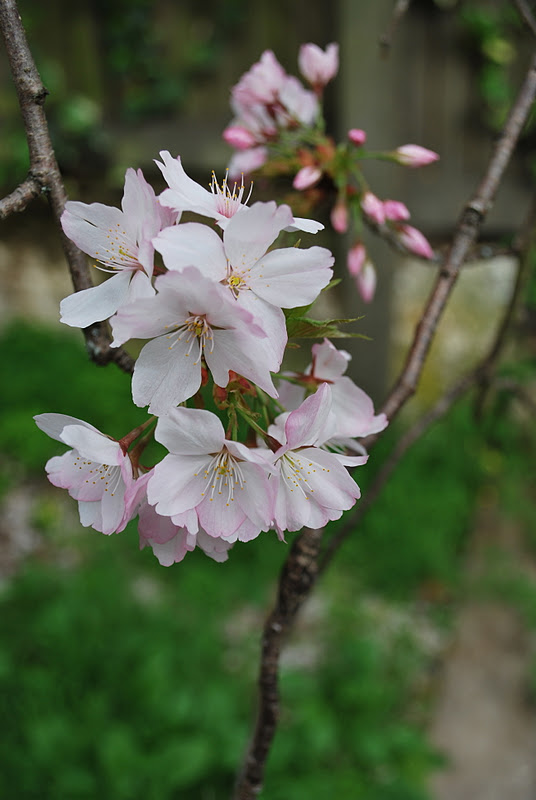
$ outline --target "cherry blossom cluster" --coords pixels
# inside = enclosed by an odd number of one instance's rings
[[[388,199],[382,200],[371,191],[361,168],[361,161],[373,158],[391,161],[409,167],[421,167],[432,163],[440,157],[436,153],[418,145],[408,144],[387,152],[373,152],[365,149],[368,134],[361,128],[349,129],[346,142],[337,144],[331,136],[326,135],[321,103],[324,87],[337,75],[339,63],[338,45],[332,42],[324,51],[313,43],[301,45],[298,60],[299,70],[311,88],[307,90],[296,77],[288,75],[271,51],[266,51],[232,89],[231,104],[235,117],[223,133],[224,140],[237,150],[229,162],[230,177],[261,171],[266,175],[285,174],[293,177],[293,189],[303,194],[301,203],[309,215],[317,205],[325,205],[327,199],[331,206],[330,221],[334,230],[341,234],[352,233],[352,243],[348,253],[347,267],[364,302],[373,300],[377,280],[376,269],[367,253],[363,234],[365,228],[371,228],[403,250],[425,259],[432,259],[434,254],[430,244],[419,230],[408,223],[410,212],[402,202]],[[295,198],[289,201],[294,207]]]
[[[60,302],[61,322],[81,328],[109,319],[115,348],[132,339],[145,340],[132,375],[132,401],[151,415],[144,423],[117,440],[86,422],[63,414],[45,413],[35,417],[39,429],[71,448],[45,465],[51,484],[66,489],[78,503],[81,523],[105,534],[120,532],[137,516],[141,547],[150,546],[162,565],[176,563],[197,546],[216,561],[224,561],[231,546],[273,529],[282,540],[286,531],[323,526],[353,506],[361,492],[346,468],[363,465],[368,457],[358,440],[387,426],[385,414],[376,415],[369,397],[344,374],[350,357],[327,340],[313,345],[311,366],[302,373],[280,372],[288,337],[288,322],[295,313],[306,327],[304,311],[331,282],[334,258],[325,247],[276,246],[282,231],[315,233],[323,227],[312,220],[295,218],[289,206],[266,201],[247,205],[244,184],[218,183],[214,175],[208,191],[187,175],[180,160],[163,151],[158,164],[168,187],[157,197],[140,170],[127,169],[121,209],[97,203],[68,202],[61,220],[65,234],[96,262],[95,267],[110,274],[100,285],[72,294]],[[158,464],[143,463],[145,447],[153,436],[168,452]],[[185,210],[209,219],[211,223],[181,220]]]

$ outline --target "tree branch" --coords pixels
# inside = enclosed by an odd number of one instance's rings
[[[436,329],[457,278],[461,266],[475,241],[483,221],[490,208],[503,175],[529,113],[536,94],[536,59],[535,55],[501,135],[497,141],[484,176],[472,199],[467,203],[457,224],[451,245],[418,325],[406,362],[382,409],[391,421],[416,390]],[[322,532],[305,530],[296,540],[280,576],[278,601],[264,628],[259,681],[259,711],[255,728],[235,791],[234,800],[253,800],[261,791],[266,760],[276,727],[279,698],[277,676],[282,634],[289,630],[299,609],[314,585],[319,572],[318,555]],[[422,421],[399,442],[395,456],[384,467],[366,499],[361,501],[357,514],[362,515],[369,508],[396,464],[411,443],[419,437],[429,424],[444,413],[458,397],[477,381],[481,373],[477,368],[452,389]],[[295,573],[296,568],[303,570],[305,578],[294,601],[281,602],[281,598],[291,598],[298,578]],[[322,570],[326,567],[340,543],[328,548],[322,563]],[[376,441],[375,437],[369,437],[368,447]],[[300,553],[300,559],[296,560],[296,553]],[[353,516],[352,528],[357,519]]]
[[[0,200],[0,220],[7,218],[10,214],[23,211],[33,199],[41,193],[42,189],[40,182],[31,176],[27,176],[29,177],[15,189],[12,193]]]
[[[416,331],[408,356],[397,381],[382,409],[390,421],[410,397],[415,393],[434,334],[467,253],[475,241],[483,221],[491,206],[503,175],[527,118],[536,95],[536,58],[535,54],[526,77],[503,130],[495,146],[486,172],[472,199],[465,205],[444,265],[440,271]]]
[[[67,197],[51,141],[43,105],[47,94],[31,54],[17,6],[16,0],[0,0],[0,32],[3,37],[18,98],[29,150],[30,168],[28,178],[12,193],[0,202],[0,219],[14,212],[23,210],[34,197],[41,193],[46,193],[58,229],[75,291],[88,288],[93,285],[86,257],[62,231],[60,221]],[[111,338],[106,323],[98,323],[84,330],[87,350],[92,360],[101,365],[114,361],[124,372],[133,373],[134,361],[124,350],[110,347]]]

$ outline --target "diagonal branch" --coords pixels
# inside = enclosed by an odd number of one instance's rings
[[[416,390],[437,327],[456,281],[459,271],[476,239],[483,221],[490,208],[506,168],[528,116],[536,94],[536,58],[535,54],[504,128],[493,150],[487,169],[477,190],[464,209],[455,230],[451,245],[424,310],[405,364],[382,409],[391,421]],[[264,628],[259,681],[259,709],[256,725],[234,793],[234,800],[252,800],[261,792],[266,761],[276,727],[279,701],[278,682],[278,667],[282,636],[290,629],[298,611],[312,589],[319,572],[318,555],[322,532],[305,529],[295,542],[280,575],[278,600]],[[441,414],[476,381],[480,374],[472,373],[455,386],[449,397],[443,398],[435,412],[431,412],[430,423]],[[299,589],[294,602],[281,603],[281,598],[292,596],[297,579],[295,573],[296,566],[304,572],[305,582]],[[400,444],[401,449],[412,443],[408,433],[407,444]],[[376,441],[375,437],[369,437],[368,447]],[[378,484],[378,494],[384,482]],[[387,473],[392,468],[386,464]],[[374,494],[368,504],[376,499]],[[336,552],[334,547],[329,558]]]
[[[60,221],[67,197],[51,141],[43,105],[48,92],[43,85],[30,50],[15,0],[0,0],[0,29],[5,45],[18,98],[29,150],[30,168],[28,178],[13,192],[0,202],[0,219],[14,212],[23,210],[34,197],[41,193],[46,193],[58,229],[75,291],[88,288],[93,285],[86,257],[62,231]],[[92,360],[99,364],[105,364],[114,361],[123,370],[129,373],[133,371],[134,362],[124,350],[110,347],[111,338],[105,323],[97,323],[84,330],[87,350]]]
[[[400,409],[415,392],[438,324],[467,254],[476,239],[483,221],[491,207],[499,185],[536,96],[536,58],[535,54],[526,77],[503,130],[495,145],[487,170],[474,195],[466,205],[459,220],[455,234],[444,264],[440,271],[416,330],[413,342],[399,377],[382,410],[391,421]]]

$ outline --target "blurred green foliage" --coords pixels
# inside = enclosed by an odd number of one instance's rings
[[[148,0],[96,0],[74,4],[66,0],[43,3],[38,0],[18,0],[34,59],[49,94],[46,104],[47,117],[57,157],[64,174],[95,177],[107,173],[113,151],[113,125],[127,126],[175,116],[184,110],[199,82],[209,80],[218,70],[223,52],[242,31],[246,7],[245,0],[207,0],[201,5],[191,0],[177,5],[172,2]],[[2,119],[2,136],[0,140],[0,187],[10,187],[23,179],[28,168],[27,147],[16,95],[11,81],[0,82],[0,115]]]
[[[500,3],[490,3],[485,0],[473,0],[460,6],[460,17],[467,41],[467,50],[474,62],[478,77],[478,85],[482,102],[482,121],[495,131],[499,131],[505,121],[510,107],[518,90],[519,77],[516,71],[516,62],[519,57],[527,31],[525,24],[514,4],[506,2]],[[526,127],[526,134],[532,126]]]

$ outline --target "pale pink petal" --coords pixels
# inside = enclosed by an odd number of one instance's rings
[[[205,225],[197,223],[185,223],[162,230],[153,241],[155,249],[162,254],[165,266],[169,269],[179,271],[188,266],[196,266],[204,276],[219,282],[225,278],[227,262],[222,241],[217,234]]]
[[[225,433],[221,422],[215,414],[202,409],[196,409],[176,408],[171,410],[168,416],[159,419],[155,431],[155,439],[162,444],[172,453],[188,456],[219,452],[225,441]]]
[[[67,415],[56,413],[44,413],[33,417],[38,427],[50,437],[58,441],[62,441],[61,434],[64,428],[68,425],[80,425],[92,431],[99,432],[95,427],[86,422]]]
[[[337,74],[339,65],[338,44],[334,43],[329,44],[325,51],[313,43],[309,43],[301,45],[299,53],[298,62],[301,74],[315,87],[323,87]]]
[[[342,376],[346,370],[351,357],[349,353],[343,350],[338,350],[326,337],[323,342],[315,344],[312,348],[313,362],[312,368],[310,372],[315,378],[328,381],[334,381]]]
[[[98,285],[75,293],[63,299],[60,304],[61,322],[70,326],[84,328],[96,322],[105,320],[115,314],[119,307],[127,301],[130,283],[133,273],[130,271],[124,270]]]
[[[324,382],[315,393],[304,400],[300,407],[289,415],[285,425],[285,432],[287,439],[287,447],[292,449],[323,442],[330,438],[331,430],[328,426],[331,408],[331,391],[329,385]]]
[[[252,291],[244,291],[239,294],[238,304],[251,313],[256,322],[266,334],[266,338],[260,338],[255,342],[255,346],[259,351],[259,359],[273,372],[277,372],[280,366],[288,339],[285,316],[281,308],[271,304],[259,297]]]
[[[226,227],[223,236],[226,255],[233,267],[242,269],[254,263],[265,254],[268,247],[277,237],[282,229],[294,223],[291,209],[285,205],[277,206],[275,202],[271,201],[266,203],[256,203],[252,206],[244,209],[233,217]]]
[[[244,151],[240,151],[234,154],[230,160],[228,165],[229,177],[233,179],[238,179],[242,175],[248,175],[258,169],[265,164],[269,156],[267,148],[263,146],[258,146]]]
[[[325,248],[315,246],[307,249],[293,248],[281,248],[271,251],[261,258],[251,271],[248,282],[252,290],[266,301],[281,308],[290,308],[309,304],[315,300],[319,293],[329,282],[333,273],[331,267],[334,262],[331,252]]]
[[[321,223],[317,221],[299,217],[294,217],[293,223],[289,226],[286,227],[282,230],[290,232],[301,231],[308,233],[315,234],[324,229],[325,226]]]
[[[80,425],[67,425],[60,436],[61,440],[78,451],[84,457],[100,464],[119,465],[124,457],[120,446],[118,442],[110,439],[99,432]]]
[[[132,392],[134,403],[141,407],[148,405],[150,414],[165,415],[172,408],[195,394],[201,386],[201,363],[198,350],[191,351],[187,341],[175,339],[171,346],[166,337],[160,337],[147,343],[142,350],[136,362],[132,380]]]
[[[223,387],[228,384],[228,371],[232,370],[250,380],[272,397],[277,398],[278,394],[271,377],[269,366],[259,362],[259,354],[256,344],[257,340],[252,336],[251,341],[247,336],[231,330],[220,330],[214,340],[214,349],[211,351],[205,350],[205,359],[216,384]]]
[[[161,151],[160,156],[164,164],[154,161],[161,171],[169,187],[159,197],[161,204],[171,207],[179,211],[190,210],[203,215],[212,216],[215,203],[213,194],[207,190],[187,175],[182,165],[180,155],[173,159],[168,151]]]
[[[208,460],[206,455],[183,457],[169,453],[160,463],[155,466],[153,475],[148,483],[147,494],[149,503],[155,507],[157,513],[165,516],[174,517],[196,507],[202,501],[206,483],[204,476]]]

